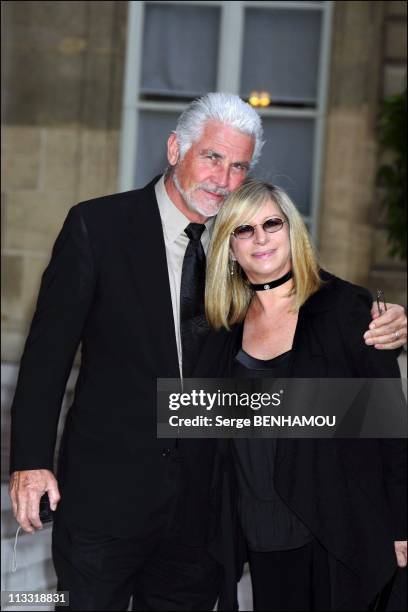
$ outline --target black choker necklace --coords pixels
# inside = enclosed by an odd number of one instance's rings
[[[249,283],[250,288],[255,291],[269,290],[279,286],[283,284],[289,280],[293,276],[292,271],[290,271],[278,279],[277,280],[266,283],[258,284]]]

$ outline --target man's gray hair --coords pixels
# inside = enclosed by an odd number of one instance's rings
[[[250,164],[251,168],[257,163],[264,143],[263,139],[263,129],[261,119],[257,112],[248,104],[243,101],[240,97],[234,94],[215,92],[217,93],[208,93],[202,97],[195,100],[185,109],[179,118],[175,132],[179,146],[181,160],[194,142],[200,138],[203,132],[205,123],[210,120],[216,121],[249,135],[254,138],[255,144],[252,159]]]

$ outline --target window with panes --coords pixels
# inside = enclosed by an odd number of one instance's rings
[[[260,161],[252,174],[283,187],[294,200],[314,235],[316,230],[323,165],[324,126],[328,79],[333,2],[242,2],[229,0],[197,2],[161,1],[129,2],[129,16],[120,167],[120,189],[130,189],[142,186],[166,168],[166,142],[169,134],[175,128],[178,116],[191,100],[210,91],[225,91],[237,94],[254,105],[263,120],[266,141]]]

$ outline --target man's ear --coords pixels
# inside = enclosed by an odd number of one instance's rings
[[[167,142],[167,157],[168,161],[171,166],[175,166],[179,159],[179,146],[176,135],[173,131],[170,135]]]

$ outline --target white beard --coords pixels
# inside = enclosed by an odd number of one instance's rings
[[[177,171],[175,168],[172,178],[174,185],[184,200],[189,209],[207,218],[212,217],[217,215],[223,203],[223,199],[216,203],[212,200],[208,200],[208,207],[196,201],[193,194],[196,187],[189,191],[186,191],[182,188],[177,176]],[[222,194],[224,199],[229,193],[225,190],[221,190],[225,193]],[[221,189],[213,187],[215,193],[216,191]]]

